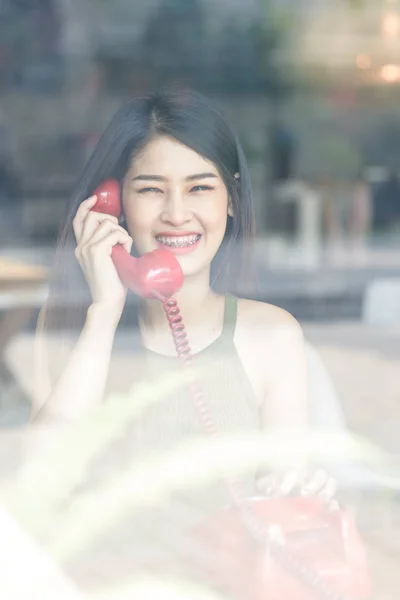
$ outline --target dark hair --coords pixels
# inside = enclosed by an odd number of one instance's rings
[[[86,302],[90,300],[88,288],[74,255],[75,239],[72,227],[72,222],[80,203],[92,194],[96,187],[104,180],[114,178],[122,182],[132,159],[154,135],[167,135],[182,143],[213,163],[220,172],[233,204],[234,218],[229,217],[224,239],[211,267],[211,286],[223,293],[232,292],[235,281],[242,281],[249,273],[249,254],[254,231],[252,196],[248,168],[240,143],[217,108],[207,99],[197,93],[186,91],[162,91],[146,97],[134,99],[119,109],[101,136],[77,183],[68,206],[59,235],[45,319],[49,327],[50,318],[57,328],[62,327],[63,307],[71,298],[75,319],[78,313],[77,302],[82,303],[82,311]],[[78,328],[83,324],[82,319],[76,319]],[[80,296],[84,290],[84,297]]]

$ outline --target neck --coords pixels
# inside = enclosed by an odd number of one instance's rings
[[[174,295],[178,303],[179,309],[186,324],[196,323],[202,315],[215,302],[217,295],[211,289],[209,283],[209,274],[201,274],[198,276],[188,277],[185,279],[183,287]],[[157,300],[145,300],[143,304],[141,319],[148,329],[154,328],[161,329],[168,327],[163,307],[161,302]]]

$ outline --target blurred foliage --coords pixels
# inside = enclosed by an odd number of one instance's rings
[[[345,0],[346,3],[352,8],[360,9],[365,7],[365,0]]]
[[[315,147],[315,156],[318,157],[318,171],[321,176],[336,177],[355,177],[361,166],[361,159],[358,151],[347,137],[339,133],[333,134],[323,139],[318,140]]]
[[[290,48],[290,41],[293,35],[294,17],[293,13],[285,8],[278,8],[271,3],[270,0],[261,0],[260,5],[260,18],[253,23],[251,34],[254,38],[256,42],[257,52],[261,58],[261,69],[265,78],[268,83],[268,87],[271,98],[280,99],[290,93],[292,90],[294,78],[294,73],[291,68],[289,60],[285,60],[285,55]]]
[[[289,41],[290,27],[290,15],[286,12],[269,9],[262,12],[264,16],[260,20],[259,15],[246,22],[239,16],[227,11],[216,28],[209,28],[207,19],[208,15],[201,0],[163,0],[148,21],[142,36],[140,46],[142,68],[157,82],[168,83],[175,81],[188,84],[212,93],[230,93],[237,94],[262,92],[272,97],[281,97],[288,91],[290,79],[288,68],[280,63],[280,59],[284,45]]]
[[[163,0],[159,7],[152,14],[143,33],[141,40],[143,51],[144,66],[150,68],[156,76],[158,81],[164,83],[179,73],[180,77],[184,79],[196,78],[200,75],[207,60],[207,43],[203,8],[198,0],[193,0],[189,3],[185,0]]]

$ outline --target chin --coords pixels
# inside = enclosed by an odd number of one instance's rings
[[[205,271],[209,269],[209,265],[202,262],[195,261],[191,260],[187,260],[187,258],[183,257],[176,257],[181,266],[184,277],[192,277],[196,276]]]
[[[176,257],[180,264],[184,275],[184,277],[194,277],[199,276],[202,274],[208,274],[209,276],[211,265],[212,257],[197,256],[193,255],[188,255],[186,256],[176,256]]]

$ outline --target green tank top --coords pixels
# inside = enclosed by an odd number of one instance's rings
[[[237,313],[237,297],[226,296],[224,312],[223,329],[219,337],[212,343],[193,357],[194,373],[200,384],[218,430],[222,434],[256,431],[260,428],[259,414],[255,395],[239,357],[234,342]],[[186,371],[176,357],[164,356],[144,348],[144,366],[146,379],[160,389],[160,400],[147,410],[136,425],[137,450],[138,454],[167,449],[189,437],[205,436],[204,427],[199,417],[188,388],[187,379],[183,379]],[[168,385],[173,389],[168,392]]]
[[[231,503],[226,483],[214,476],[198,485],[191,485],[191,477],[196,475],[202,460],[199,453],[191,455],[191,443],[203,442],[207,451],[207,438],[188,389],[187,380],[181,377],[187,371],[175,357],[167,357],[142,348],[143,362],[143,381],[152,392],[151,398],[126,428],[122,439],[114,445],[112,458],[107,457],[106,461],[112,474],[130,463],[149,465],[156,477],[163,478],[163,464],[169,460],[168,476],[180,484],[164,492],[158,488],[140,508],[127,513],[105,532],[98,546],[89,549],[89,554],[70,564],[67,570],[83,587],[106,585],[115,577],[124,578],[133,566],[145,571],[185,574],[185,563],[182,559],[186,551],[198,551],[191,541],[188,548],[187,532],[207,515]],[[235,434],[253,434],[260,431],[260,420],[256,399],[235,347],[234,340],[237,312],[237,298],[226,296],[222,334],[214,342],[194,356],[195,372],[213,416],[214,422],[221,436]],[[240,479],[246,496],[256,495],[255,468]],[[104,484],[105,473],[100,464],[101,477],[94,477],[94,486]],[[188,459],[191,466],[191,476],[187,477]],[[137,402],[134,394],[125,401]],[[181,456],[187,467],[183,468],[179,461]],[[112,574],[108,572],[111,560]]]

